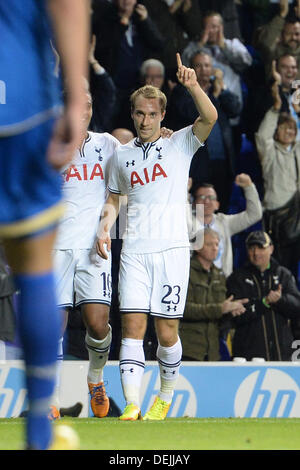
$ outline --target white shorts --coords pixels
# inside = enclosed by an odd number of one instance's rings
[[[162,252],[146,254],[135,254],[121,253],[119,277],[119,291],[120,311],[123,313],[150,313],[151,315],[166,318],[181,318],[184,311],[189,278],[190,258],[190,252],[188,247],[170,249]]]
[[[58,300],[58,307],[63,308],[78,306],[85,303],[98,303],[105,304],[109,306],[111,302],[111,258],[109,252],[109,259],[105,260],[98,256],[94,250],[86,249],[63,250],[59,249],[54,249],[53,254],[54,269],[56,280],[56,293]]]

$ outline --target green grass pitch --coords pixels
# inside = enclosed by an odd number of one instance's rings
[[[90,418],[63,418],[53,425],[68,424],[76,430],[80,438],[80,450],[217,450],[300,450],[300,418],[258,418],[245,419],[237,418],[170,418],[160,422],[149,421],[121,422],[116,418],[106,418],[102,419]],[[23,450],[24,446],[23,440],[24,424],[24,418],[11,418],[7,419],[0,419],[0,450]]]

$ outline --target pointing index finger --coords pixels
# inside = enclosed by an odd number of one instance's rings
[[[176,53],[177,63],[178,68],[182,66],[182,64],[181,57],[179,53]]]

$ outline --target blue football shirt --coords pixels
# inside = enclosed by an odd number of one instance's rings
[[[42,0],[0,0],[0,136],[11,135],[23,132],[57,114],[61,104],[60,81],[54,74],[55,58],[51,45],[51,27],[46,7],[46,2]]]

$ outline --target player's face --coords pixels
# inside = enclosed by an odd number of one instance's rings
[[[195,194],[194,201],[195,204],[203,204],[204,206],[204,216],[209,216],[213,214],[219,208],[219,204],[215,190],[212,188],[200,187],[196,192]]]
[[[270,262],[270,259],[273,252],[273,246],[269,246],[265,248],[262,247],[258,245],[253,245],[248,248],[248,255],[250,262],[260,270],[263,271],[267,268]]]
[[[213,262],[217,257],[219,248],[219,240],[217,236],[210,234],[206,234],[204,237],[203,246],[198,252],[198,253],[201,257],[207,261]]]
[[[160,137],[160,128],[162,119],[164,118],[165,112],[162,113],[160,103],[158,98],[149,99],[144,97],[140,95],[136,99],[134,104],[134,108],[131,115],[133,120],[136,131],[140,141],[145,142],[152,142],[156,140]]]

